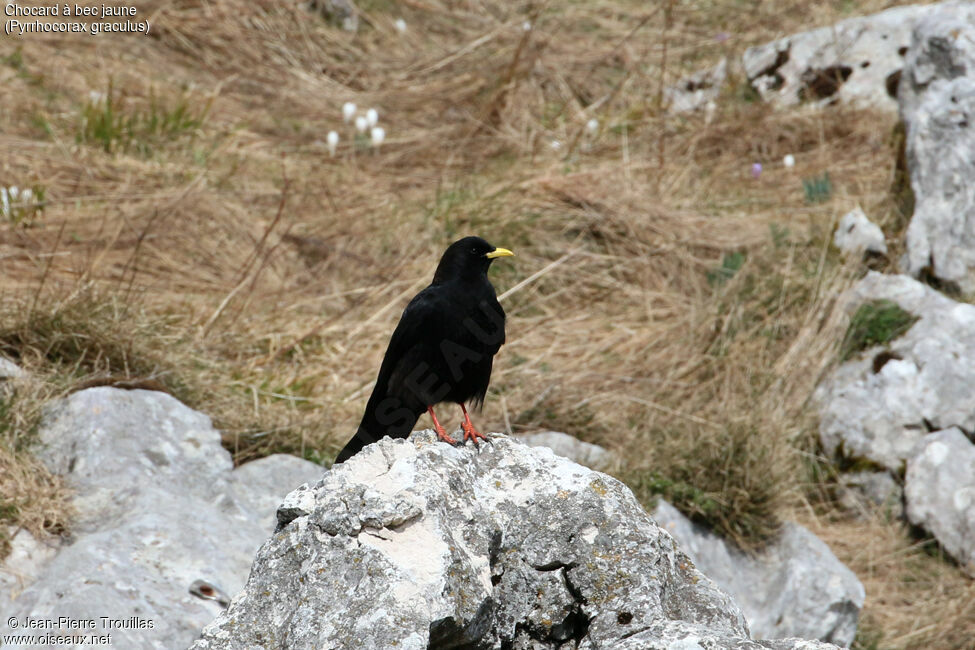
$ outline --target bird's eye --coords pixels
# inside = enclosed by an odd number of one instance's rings
[[[477,254],[478,251],[476,247],[472,247],[471,250],[472,253]]]

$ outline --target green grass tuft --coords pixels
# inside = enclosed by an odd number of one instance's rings
[[[82,108],[77,138],[79,143],[97,145],[108,153],[127,151],[147,156],[166,143],[187,136],[191,136],[202,128],[212,102],[208,102],[201,107],[194,107],[189,96],[184,93],[169,101],[164,100],[154,93],[150,94],[147,108],[130,106],[110,83],[106,94],[102,97],[94,97],[88,100]]]
[[[718,286],[723,284],[735,274],[744,264],[746,257],[744,253],[735,251],[737,252],[726,253],[720,266],[708,271],[706,275],[708,284],[713,287]]]
[[[861,351],[879,345],[884,345],[906,333],[919,318],[903,309],[894,302],[887,300],[874,300],[860,306],[852,318],[841,348],[841,359],[845,362]]]
[[[832,184],[828,172],[826,172],[820,177],[812,177],[804,179],[802,181],[806,202],[810,204],[822,203],[830,199],[832,192]]]

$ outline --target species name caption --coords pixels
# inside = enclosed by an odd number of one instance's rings
[[[11,616],[6,620],[7,628],[18,633],[0,635],[0,646],[35,645],[57,646],[62,645],[112,645],[112,633],[123,630],[146,630],[155,628],[155,623],[153,619],[134,616],[123,618],[104,616],[93,618],[82,618],[63,616],[52,618]]]
[[[90,6],[68,3],[57,3],[49,5],[27,5],[8,3],[4,8],[6,35],[20,36],[34,34],[82,33],[93,35],[112,33],[140,33],[148,36],[150,29],[149,19],[139,20],[136,6],[114,6],[108,5]],[[82,20],[58,20],[58,18],[77,18]]]

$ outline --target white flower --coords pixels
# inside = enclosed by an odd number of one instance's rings
[[[351,102],[345,102],[342,107],[343,118],[345,122],[349,122],[355,115],[357,108],[355,103]]]
[[[19,190],[17,186],[10,186],[7,191],[11,200],[17,200],[19,194]]]
[[[598,131],[599,125],[599,121],[595,118],[591,118],[586,124],[586,129],[590,134],[594,134]]]
[[[561,148],[562,144],[559,140],[553,140],[550,144],[551,148],[555,151],[557,151]]]
[[[785,167],[790,168],[794,167],[795,163],[795,157],[791,154],[787,154],[783,159],[783,163]]]
[[[366,119],[369,127],[374,127],[378,122],[378,113],[376,109],[370,107],[366,114]]]
[[[29,203],[32,199],[32,189],[23,189],[20,194],[20,201],[25,204]]]
[[[529,21],[525,21],[522,23],[522,27],[523,31],[527,32],[532,30],[532,23]]]
[[[360,133],[365,133],[369,127],[368,122],[366,117],[360,115],[355,118],[355,126],[356,130]]]
[[[90,103],[95,104],[99,104],[105,99],[105,95],[99,91],[91,90],[89,93],[89,99]]]
[[[373,146],[378,147],[382,144],[385,138],[385,132],[382,127],[374,126],[371,130],[371,141]]]
[[[395,29],[401,33],[405,33],[407,30],[407,24],[404,19],[398,18],[394,23]]]
[[[339,141],[339,134],[334,130],[327,133],[327,143],[328,149],[330,156],[334,156],[336,152]]]
[[[10,216],[10,203],[8,195],[8,192],[6,188],[0,188],[0,209],[3,209],[0,213],[5,216]]]

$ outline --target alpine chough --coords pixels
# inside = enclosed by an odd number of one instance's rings
[[[429,412],[439,438],[452,444],[456,442],[445,432],[432,408],[443,401],[459,404],[463,412],[464,441],[486,439],[471,423],[465,404],[469,401],[474,408],[482,404],[489,384],[494,356],[505,341],[505,314],[487,277],[488,269],[495,258],[514,255],[511,251],[493,246],[480,237],[466,237],[451,244],[442,256],[431,284],[415,296],[406,307],[392,336],[380,368],[377,380],[357,432],[337,456],[336,463],[345,461],[367,445],[385,436],[404,439],[411,433],[420,415],[425,411]]]

